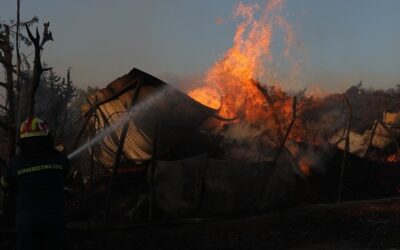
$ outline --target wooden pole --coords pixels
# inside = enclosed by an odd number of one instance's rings
[[[95,161],[96,153],[98,152],[97,147],[99,147],[95,144],[95,145],[91,146],[90,163],[90,176],[89,187],[92,187],[94,182],[94,177]],[[95,97],[94,110],[94,116],[93,128],[91,136],[95,137],[97,134],[98,128],[95,126],[99,126],[100,124],[98,120],[97,113],[97,96]],[[92,209],[95,208],[95,199],[90,200],[91,198],[89,194],[86,198],[86,202],[87,202],[86,206],[87,208],[88,214],[92,215],[93,214],[88,212]],[[88,219],[88,225],[89,229],[91,227],[91,223],[94,218],[94,216],[90,216]]]
[[[22,0],[17,0],[17,16],[16,37],[16,44],[17,64],[17,74],[16,79],[17,93],[17,98],[18,108],[15,121],[16,123],[16,128],[19,128],[21,121],[20,122],[21,116],[21,89],[20,76],[21,66],[20,45],[20,1]],[[15,129],[16,136],[16,140],[19,140],[19,129]]]
[[[374,123],[371,133],[371,135],[368,145],[366,152],[364,156],[367,156],[371,149],[373,141],[376,131],[378,123],[378,120],[375,120]]]
[[[112,190],[115,178],[117,172],[119,167],[124,145],[130,122],[129,116],[130,116],[131,109],[135,104],[137,101],[141,88],[142,84],[142,80],[139,80],[139,81],[135,89],[130,105],[130,106],[125,107],[127,108],[127,114],[128,118],[125,122],[122,129],[120,138],[120,142],[118,146],[112,170],[112,173],[108,187],[106,202],[105,208],[104,221],[108,222],[109,218],[110,208],[111,202]]]
[[[149,208],[148,217],[149,221],[153,221],[153,211],[154,191],[154,174],[156,167],[157,152],[158,134],[158,123],[156,118],[155,120],[155,124],[154,128],[153,141],[152,156],[150,166],[150,187],[149,204]]]
[[[296,112],[297,100],[296,96],[293,97],[292,108],[292,119],[287,130],[285,135],[283,139],[282,140],[277,153],[273,161],[274,165],[275,165],[283,149],[287,139],[291,131],[296,119]]]
[[[350,147],[349,141],[350,135],[351,126],[352,118],[352,108],[350,103],[346,95],[344,93],[343,95],[344,99],[347,105],[349,110],[348,121],[347,125],[348,125],[346,133],[345,144],[345,148],[343,154],[342,162],[340,172],[338,190],[338,195],[337,202],[342,202],[343,185],[344,171],[347,159],[347,154],[349,153]]]
[[[91,148],[91,154],[90,171],[90,184],[92,185],[94,181],[93,182],[94,166],[95,162],[94,157],[95,159],[95,152],[97,152],[97,145],[93,145]],[[95,98],[94,111],[94,123],[93,136],[95,137],[97,133],[97,129],[96,125],[99,126],[97,114],[97,94]]]
[[[12,58],[13,58],[11,42],[10,33],[10,26],[6,25],[3,25],[5,31],[1,34],[0,45],[0,49],[3,53],[3,55],[0,59],[0,63],[3,65],[6,70],[6,83],[1,86],[5,86],[7,95],[6,102],[8,122],[7,130],[8,144],[8,161],[15,153],[16,132],[15,123],[14,97],[14,84],[13,75],[14,69],[12,63]]]

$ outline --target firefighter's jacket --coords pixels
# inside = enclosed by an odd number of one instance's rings
[[[68,172],[70,167],[68,158],[57,151],[53,151],[48,154],[37,157],[29,156],[20,154],[15,156],[10,162],[3,175],[1,181],[3,186],[16,192],[16,226],[22,226],[37,225],[50,226],[64,223],[64,193],[63,189],[65,176]]]

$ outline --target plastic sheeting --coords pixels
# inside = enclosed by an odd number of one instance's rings
[[[367,151],[370,140],[372,147],[383,149],[394,143],[400,135],[400,113],[390,113],[386,112],[383,116],[384,123],[378,123],[373,137],[371,141],[372,132],[373,128],[371,130],[367,130],[362,134],[357,133],[353,131],[350,131],[349,142],[349,152],[359,156],[364,157]],[[347,130],[341,130],[331,138],[330,142],[335,143],[341,140],[337,145],[340,149],[344,150],[345,146],[345,142],[344,137],[346,134]]]
[[[101,149],[97,151],[96,157],[104,166],[109,167],[113,164],[118,146],[123,125],[120,121],[126,117],[133,96],[139,83],[141,83],[140,91],[136,102],[130,112],[129,127],[123,150],[123,155],[126,160],[140,162],[149,160],[152,156],[153,140],[155,133],[157,133],[157,151],[161,154],[165,153],[180,142],[184,137],[190,135],[205,121],[216,111],[197,102],[185,94],[162,81],[148,74],[137,69],[133,69],[132,71],[109,84],[106,88],[99,90],[88,98],[87,104],[82,107],[83,111],[88,112],[97,104],[96,114],[97,120],[94,115],[92,119],[92,124],[97,124],[96,128],[99,134],[106,126],[119,124],[102,140]]]
[[[264,162],[252,164],[241,162],[210,159],[205,155],[194,157],[172,162],[158,161],[154,170],[153,181],[153,205],[155,217],[166,219],[196,216],[203,217],[221,215],[242,213],[259,210],[263,210],[278,206],[283,206],[294,200],[295,193],[302,175],[296,166],[291,165],[287,159],[278,161],[277,168],[270,162]]]

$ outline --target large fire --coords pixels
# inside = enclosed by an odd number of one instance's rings
[[[289,47],[293,42],[293,33],[290,25],[280,13],[284,0],[272,0],[267,3],[263,9],[258,5],[238,4],[234,12],[234,17],[242,20],[237,26],[233,41],[233,45],[207,72],[204,81],[206,85],[193,90],[188,93],[194,99],[208,106],[219,109],[218,115],[229,118],[236,117],[241,121],[245,121],[251,123],[262,123],[267,126],[265,122],[271,120],[272,112],[272,107],[269,107],[265,97],[257,87],[255,79],[265,78],[274,73],[268,66],[272,61],[271,45],[274,25],[276,25],[282,29],[285,34],[285,41],[282,43]],[[291,108],[291,99],[286,96],[279,88],[275,87],[274,95],[278,94],[283,95],[274,100],[274,108],[283,120],[290,118]],[[290,49],[285,48],[283,53],[286,55]]]

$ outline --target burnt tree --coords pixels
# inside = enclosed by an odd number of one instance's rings
[[[13,55],[12,53],[13,49],[10,37],[10,26],[3,24],[0,31],[0,62],[5,69],[6,73],[6,82],[4,83],[1,82],[0,85],[6,89],[6,101],[5,106],[0,107],[6,111],[6,121],[0,121],[0,127],[6,131],[7,131],[8,149],[7,157],[11,157],[15,151],[15,143],[16,139],[15,128],[15,118],[14,113],[15,109],[14,100],[15,97],[14,92],[14,79],[13,77],[14,67],[12,63]]]
[[[18,83],[20,78],[26,79],[26,75],[20,71],[19,39],[27,46],[33,45],[27,37],[19,33],[19,28],[23,26],[28,27],[39,21],[35,15],[31,20],[23,22],[19,22],[19,10],[18,15],[17,24],[12,21],[8,23],[0,23],[0,63],[5,70],[5,82],[0,82],[0,87],[4,87],[6,96],[3,104],[0,104],[0,110],[4,113],[0,115],[0,128],[5,132],[7,139],[7,152],[2,156],[9,160],[15,153],[15,143],[17,139],[17,134],[16,127],[18,126],[19,112],[15,112],[19,109],[20,91],[21,87]],[[15,46],[17,51],[17,65],[13,65],[14,53]],[[16,41],[14,46],[12,39],[13,37]],[[17,82],[15,82],[15,74],[16,78]]]
[[[49,30],[49,22],[44,23],[43,37],[41,37],[37,27],[36,30],[35,37],[30,30],[29,25],[25,25],[28,35],[30,40],[34,46],[34,65],[31,84],[28,89],[28,93],[26,93],[25,97],[26,99],[21,103],[22,107],[21,108],[22,112],[28,109],[28,112],[24,114],[21,114],[23,119],[28,116],[34,114],[35,108],[35,95],[39,85],[41,76],[44,72],[52,68],[43,68],[41,60],[41,53],[44,44],[48,41],[53,40],[52,34]]]

